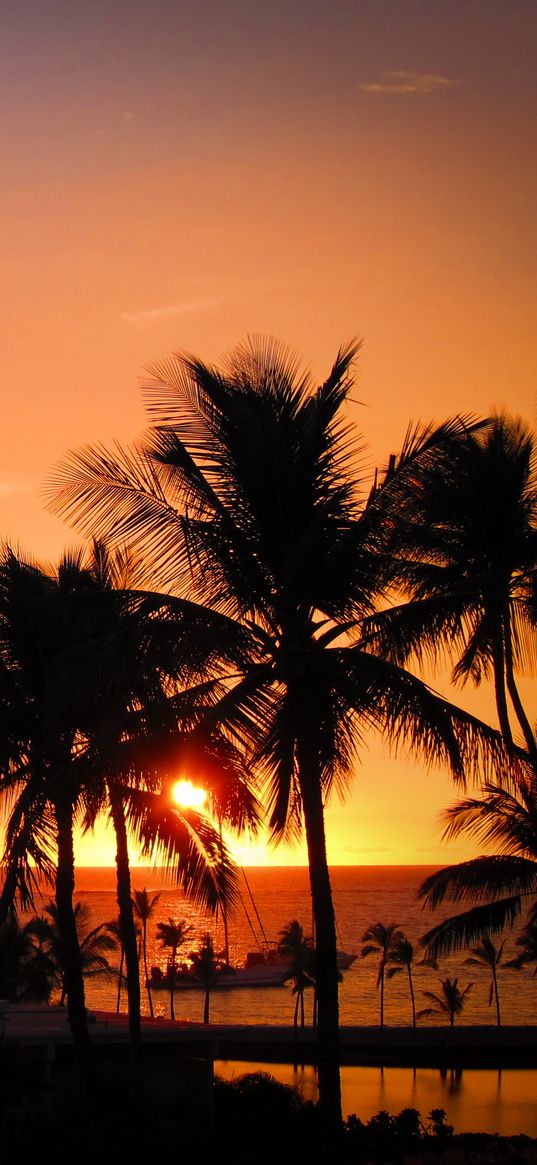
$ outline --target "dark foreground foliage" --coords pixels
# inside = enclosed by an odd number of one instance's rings
[[[209,1120],[193,1119],[192,1112],[178,1097],[152,1095],[132,1097],[126,1079],[116,1073],[104,1074],[96,1101],[85,1101],[71,1072],[52,1079],[40,1061],[20,1057],[16,1049],[0,1046],[0,1138],[4,1160],[31,1160],[38,1153],[40,1165],[71,1161],[97,1160],[102,1164],[124,1160],[137,1164],[162,1159],[164,1154],[188,1161],[218,1160],[218,1165],[292,1165],[304,1160],[309,1165],[406,1165],[532,1165],[537,1162],[537,1142],[526,1136],[503,1137],[480,1134],[455,1135],[443,1110],[433,1110],[424,1122],[416,1109],[405,1109],[396,1116],[382,1111],[365,1123],[353,1115],[345,1122],[339,1143],[324,1149],[321,1144],[318,1106],[303,1101],[298,1092],[262,1072],[251,1073],[232,1082],[215,1081],[214,1093],[213,1130]]]

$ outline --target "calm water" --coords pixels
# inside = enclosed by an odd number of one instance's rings
[[[457,1131],[522,1132],[537,1137],[537,1071],[467,1071],[457,1074],[428,1070],[361,1068],[342,1068],[343,1101],[345,1113],[355,1112],[364,1120],[383,1108],[395,1114],[407,1106],[418,1108],[424,1117],[435,1107],[444,1108]],[[413,942],[443,916],[424,912],[416,897],[417,888],[432,867],[336,867],[331,874],[341,949],[359,953],[362,935],[367,926],[377,921],[398,923]],[[311,910],[307,869],[306,868],[249,868],[246,875],[268,940],[276,940],[281,927],[296,917],[308,933],[311,929]],[[289,987],[275,988],[214,993],[211,999],[212,1022],[291,1024],[294,1004]],[[133,887],[161,894],[148,932],[150,965],[166,966],[166,956],[155,941],[156,922],[169,918],[189,920],[193,928],[192,950],[201,934],[215,926],[155,873],[146,869],[133,872]],[[487,1007],[489,982],[486,971],[464,965],[465,953],[442,962],[438,972],[422,968],[415,970],[417,1008],[426,1004],[421,993],[424,989],[437,990],[440,974],[458,974],[461,984],[475,983],[460,1023],[494,1024],[494,1012]],[[376,989],[376,959],[359,960],[344,975],[340,990],[340,1012],[342,1024],[374,1024],[378,1022],[378,995]],[[505,1024],[534,1024],[537,1019],[537,981],[530,973],[505,970],[499,973],[503,1016]],[[113,870],[80,869],[77,876],[77,897],[89,904],[95,924],[117,917]],[[256,949],[259,927],[247,888],[243,883],[244,903],[230,922],[231,958],[236,963],[243,961],[247,951]],[[289,1083],[299,1084],[307,1096],[315,1095],[315,1074],[311,1068],[301,1069],[297,1077],[291,1066],[239,1064],[218,1064],[221,1075],[237,1075],[261,1067]],[[404,976],[399,974],[386,987],[385,1020],[388,1025],[406,1025],[412,1020]],[[96,978],[87,981],[87,1003],[92,1008],[115,1010],[117,983]],[[176,1018],[202,1021],[203,992],[186,992],[176,997]],[[168,1015],[169,998],[166,992],[154,993],[155,1014]],[[515,952],[516,933],[506,933],[506,957]],[[221,921],[215,932],[217,950],[224,945]],[[308,999],[307,1016],[309,1021],[312,1004]]]

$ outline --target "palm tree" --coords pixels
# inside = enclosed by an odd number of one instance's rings
[[[537,963],[537,906],[534,905],[531,910],[527,921],[521,933],[516,941],[516,945],[520,948],[519,953],[516,957],[505,964],[508,967],[518,970],[532,963]],[[537,976],[537,965],[532,975]]]
[[[167,922],[158,922],[157,927],[157,937],[161,946],[171,951],[168,961],[167,972],[170,989],[170,1012],[172,1021],[175,1021],[174,1006],[174,994],[177,969],[176,962],[178,948],[183,945],[191,934],[192,928],[185,920],[176,921],[170,917]]]
[[[405,582],[414,602],[399,612],[399,620],[392,615],[393,649],[400,660],[413,651],[435,657],[442,643],[458,656],[452,677],[464,683],[469,677],[477,684],[492,674],[499,726],[508,745],[513,747],[513,723],[521,731],[530,760],[537,767],[537,741],[517,687],[515,671],[535,650],[535,610],[537,571],[537,462],[534,436],[523,422],[500,414],[484,428],[460,433],[443,455],[418,466],[402,507],[406,521],[402,521],[399,534],[405,559]]]
[[[57,812],[42,767],[35,766],[42,734],[50,747],[55,728],[46,719],[61,709],[62,755],[61,786],[68,786],[74,803],[70,814],[81,813],[88,828],[101,808],[109,811],[116,832],[118,897],[127,970],[131,1048],[135,1078],[140,1076],[140,995],[137,944],[132,914],[127,829],[129,823],[145,855],[162,859],[184,890],[210,910],[233,896],[233,868],[216,830],[198,814],[182,814],[162,787],[164,769],[178,760],[178,716],[187,721],[190,755],[216,758],[223,749],[216,729],[200,742],[194,729],[198,696],[186,702],[175,691],[182,660],[179,612],[162,611],[163,601],[145,592],[119,591],[120,585],[137,582],[126,551],[109,554],[104,544],[94,541],[88,556],[66,555],[55,578],[6,551],[2,577],[2,710],[8,712],[3,739],[1,790],[16,803],[9,822],[5,858],[6,879],[0,902],[0,912],[4,917],[18,889],[23,905],[31,905],[35,880],[34,867],[55,880],[54,837]],[[255,827],[256,804],[230,741],[226,743],[225,785],[235,793],[221,811],[226,821],[231,821],[237,804],[241,806],[240,826]],[[208,620],[189,620],[189,632],[196,635],[195,668],[210,646]],[[84,1054],[90,1058],[84,1008],[80,1016],[83,988],[79,967],[77,1013]],[[57,763],[57,750],[46,762],[49,771]],[[58,862],[58,884],[64,880],[63,862]],[[63,848],[72,869],[72,823],[70,850]],[[18,722],[25,737],[11,738]],[[51,626],[47,628],[44,615],[50,608]]]
[[[216,955],[211,934],[207,933],[203,936],[200,946],[191,954],[193,972],[205,987],[203,1023],[209,1025],[210,1007],[210,991],[216,985],[221,967],[220,959]]]
[[[380,1028],[384,1027],[384,989],[386,968],[393,960],[400,948],[400,944],[404,939],[403,932],[396,923],[385,924],[378,922],[367,929],[362,936],[363,945],[360,956],[364,958],[372,954],[379,955],[379,968],[377,978],[377,991],[380,986]]]
[[[501,1022],[500,1005],[497,972],[501,964],[504,946],[504,941],[497,948],[489,938],[485,936],[480,944],[473,948],[472,955],[465,959],[465,964],[488,968],[491,973],[491,980],[489,994],[489,1008],[494,1000],[496,1004],[497,1024],[500,1028]]]
[[[434,909],[444,902],[467,903],[470,908],[444,920],[426,933],[420,941],[430,957],[436,958],[500,933],[506,925],[512,925],[521,912],[525,898],[537,893],[537,776],[528,768],[525,779],[518,780],[510,790],[490,781],[482,786],[482,796],[462,799],[444,813],[446,823],[444,838],[457,837],[464,833],[492,847],[495,852],[444,868],[427,878],[418,891],[426,905]]]
[[[441,993],[437,994],[430,991],[423,991],[424,996],[432,1002],[434,1006],[420,1010],[418,1017],[423,1018],[438,1014],[449,1017],[450,1026],[454,1027],[456,1016],[462,1013],[466,997],[473,987],[473,983],[468,984],[463,990],[458,987],[458,978],[453,979],[446,977],[441,980]]]
[[[291,920],[280,932],[278,942],[278,953],[289,961],[289,965],[284,981],[292,983],[292,993],[296,998],[293,1024],[295,1037],[297,1036],[299,1007],[300,1007],[301,1029],[305,1026],[304,1003],[304,995],[306,988],[315,986],[315,951],[312,937],[304,935],[303,926],[296,920]]]
[[[91,927],[91,909],[87,904],[79,901],[74,908],[75,919],[83,973],[84,977],[99,975],[113,975],[107,956],[117,950],[118,942],[112,931],[113,924],[103,923]],[[64,955],[62,939],[59,927],[57,906],[53,901],[49,901],[44,909],[46,917],[44,921],[49,929],[46,935],[46,946],[58,971],[59,984],[61,989],[60,1006],[64,1005],[67,992],[67,986],[64,969]]]
[[[147,925],[149,920],[153,914],[160,897],[160,893],[156,893],[151,896],[144,887],[142,890],[133,890],[132,904],[135,916],[139,921],[141,928],[141,952],[143,956],[144,973],[149,1005],[150,1015],[153,1019],[154,1014],[149,977],[149,971],[147,959]]]
[[[415,997],[412,972],[416,961],[416,954],[414,946],[405,936],[393,940],[390,953],[390,965],[386,967],[386,978],[391,979],[397,974],[405,970],[407,974],[412,1011],[413,1027],[416,1031],[416,1016]],[[436,968],[436,963],[432,960],[420,959],[419,964]]]
[[[24,924],[20,924],[15,916],[11,913],[0,926],[0,996],[13,1002],[26,1001],[49,1002],[51,992],[57,981],[57,965],[48,948],[48,927],[42,927],[40,919],[34,917]]]
[[[317,948],[319,1098],[325,1130],[333,1132],[341,1126],[338,1042],[338,981],[335,921],[326,852],[324,806],[333,789],[346,789],[363,725],[380,729],[396,744],[406,739],[417,752],[424,750],[431,761],[446,761],[456,777],[475,770],[484,753],[505,757],[494,733],[437,695],[415,677],[379,654],[369,626],[361,636],[362,621],[377,611],[401,569],[391,552],[402,487],[418,463],[466,428],[462,421],[408,435],[400,456],[369,494],[358,481],[356,467],[357,439],[342,414],[352,384],[351,367],[358,347],[354,343],[340,351],[325,383],[318,388],[277,341],[256,338],[238,347],[219,371],[192,357],[176,357],[154,365],[147,392],[153,427],[146,442],[130,451],[89,449],[71,455],[51,482],[52,508],[67,515],[88,532],[132,540],[166,587],[220,616],[222,630],[236,629],[234,664],[223,674],[216,636],[213,667],[227,689],[212,714],[250,749],[251,762],[264,777],[270,825],[275,841],[305,827]]]

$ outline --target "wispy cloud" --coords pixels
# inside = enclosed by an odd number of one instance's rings
[[[382,71],[379,80],[369,82],[365,82],[360,85],[360,89],[364,92],[375,94],[412,95],[424,95],[436,91],[451,88],[461,84],[458,80],[435,73],[419,73],[402,70]]]
[[[136,326],[173,317],[204,311],[221,305],[222,299],[191,299],[143,309],[133,312],[125,311],[120,313],[120,318],[128,324]]]
[[[366,846],[359,847],[357,846],[349,846],[345,847],[345,853],[354,854],[369,854],[393,852],[393,847],[379,845],[374,847]]]

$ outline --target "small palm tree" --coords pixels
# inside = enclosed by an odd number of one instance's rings
[[[497,972],[502,960],[504,942],[497,948],[488,937],[484,937],[481,944],[474,947],[471,955],[465,960],[465,964],[489,968],[491,975],[491,979],[488,1002],[490,1007],[495,999],[497,1018],[497,1026],[501,1027],[501,1016]]]
[[[216,985],[221,964],[215,952],[212,937],[209,932],[203,936],[200,946],[191,956],[194,974],[201,980],[205,987],[203,1024],[209,1024],[210,1002],[210,991]]]
[[[141,944],[143,954],[144,972],[150,1013],[152,1019],[154,1016],[154,1012],[150,987],[147,957],[147,924],[155,909],[160,897],[159,892],[150,896],[145,887],[140,891],[135,890],[133,893],[132,903],[135,916],[140,922],[142,931]]]
[[[412,1011],[413,1028],[416,1029],[416,1017],[415,996],[413,982],[413,968],[416,963],[416,952],[412,943],[404,935],[393,943],[390,958],[391,965],[386,968],[386,978],[389,980],[399,973],[406,970],[408,980]],[[418,964],[437,968],[433,960],[421,959]]]
[[[441,980],[441,995],[427,990],[422,993],[435,1005],[421,1010],[418,1014],[419,1018],[440,1014],[449,1017],[450,1027],[454,1026],[456,1016],[462,1013],[467,995],[473,987],[473,983],[468,984],[462,991],[458,985],[458,978],[451,979],[447,977]]]
[[[292,920],[280,932],[278,944],[278,953],[289,960],[289,967],[284,980],[292,983],[292,994],[296,996],[294,1016],[294,1033],[296,1038],[298,1029],[298,1016],[300,1008],[301,1028],[305,1027],[304,1000],[304,995],[306,988],[315,986],[315,954],[313,940],[310,936],[305,936],[302,925],[296,920]]]
[[[379,955],[379,968],[377,978],[377,991],[380,986],[380,1028],[384,1027],[384,991],[386,966],[393,961],[395,953],[404,937],[403,932],[396,923],[385,924],[378,922],[367,929],[362,936],[362,942],[366,945],[362,946],[361,957],[365,958],[372,954]]]
[[[171,951],[168,961],[167,973],[170,989],[170,1012],[172,1021],[175,1021],[174,1006],[174,996],[176,973],[176,961],[178,948],[182,946],[191,933],[192,928],[185,920],[175,921],[170,917],[167,922],[159,922],[156,927],[159,944],[163,947]]]
[[[14,914],[10,914],[0,927],[0,995],[14,1002],[25,1000],[48,1003],[52,989],[57,982],[57,965],[49,950],[47,939],[49,928],[40,918],[32,918],[25,925],[21,925]]]

